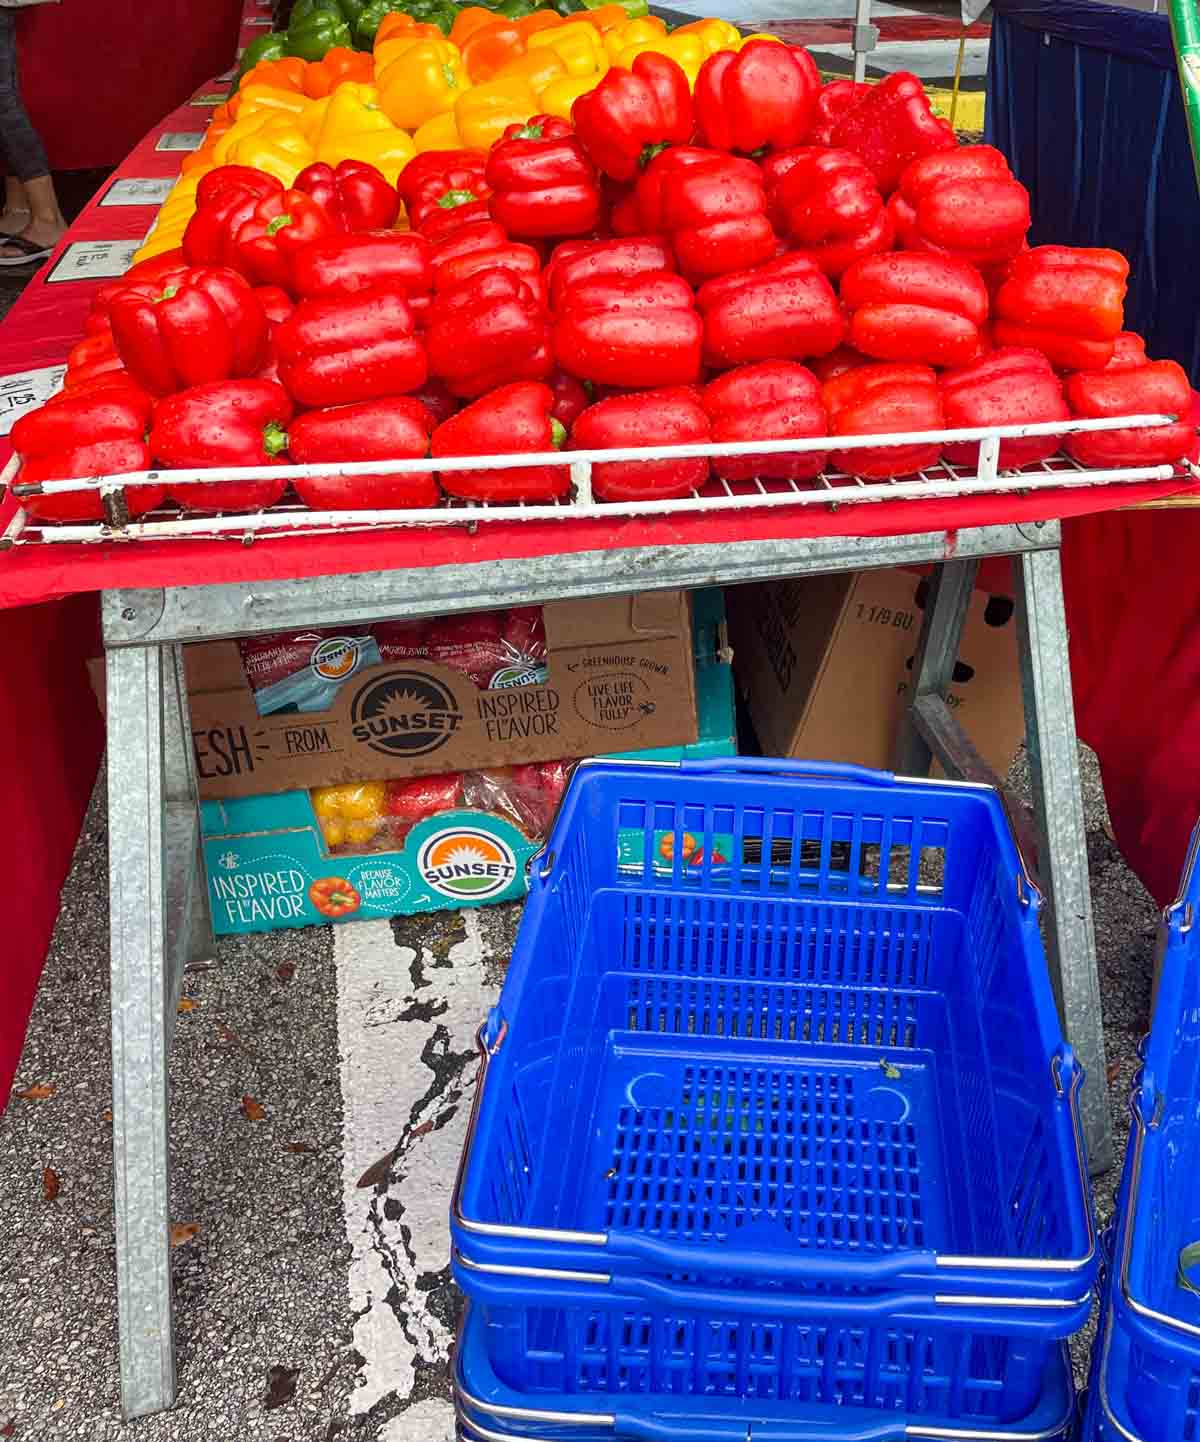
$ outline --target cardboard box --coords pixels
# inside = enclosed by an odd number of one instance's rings
[[[213,923],[218,936],[488,904],[522,897],[526,892],[528,863],[541,846],[505,816],[460,807],[423,820],[407,832],[401,850],[338,854],[327,849],[307,790],[201,802],[203,846]],[[698,699],[698,734],[693,742],[634,753],[641,759],[673,760],[737,754],[732,673],[720,591],[707,591],[695,596],[695,670],[692,692]]]
[[[340,687],[327,711],[260,716],[235,642],[202,643],[184,648],[200,794],[203,799],[231,798],[360,780],[391,779],[690,743],[698,737],[689,602],[686,592],[668,591],[545,605],[544,616],[548,657],[546,683],[478,690],[464,673],[424,659],[365,666]]]
[[[737,675],[764,754],[856,763],[889,770],[920,632],[925,584],[919,574],[903,570],[878,570],[740,587],[728,593],[730,633],[737,658]],[[948,702],[987,763],[1003,778],[1025,733],[1011,601],[976,592],[971,604]]]

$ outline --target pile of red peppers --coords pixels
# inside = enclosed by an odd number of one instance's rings
[[[290,189],[251,167],[227,165],[204,176],[181,250],[146,262],[99,292],[60,394],[13,428],[24,483],[161,468],[156,481],[127,488],[126,503],[135,516],[171,498],[187,511],[253,511],[281,499],[288,477],[169,484],[172,469],[437,459],[438,473],[298,477],[293,491],[313,509],[429,508],[448,496],[491,502],[554,501],[570,494],[569,466],[544,462],[554,451],[852,436],[1157,412],[1179,416],[1177,425],[1070,436],[1067,450],[1088,466],[1146,465],[1196,455],[1191,388],[1179,365],[1148,359],[1138,338],[1122,331],[1127,262],[1115,251],[1028,245],[1029,197],[995,148],[959,145],[912,75],[900,73],[868,87],[841,80],[824,86],[804,49],[756,40],[707,60],[693,88],[672,58],[650,52],[608,72],[564,120],[542,114],[508,128],[492,149],[422,152],[392,185],[365,161],[309,166]],[[811,480],[827,463],[825,449],[797,454],[596,463],[592,490],[601,502],[677,497],[702,489],[713,473],[728,483]],[[973,465],[979,445],[831,446],[832,466],[869,479],[909,474],[939,461]],[[41,521],[100,518],[99,492],[29,495],[26,507]],[[999,464],[1011,469],[1043,462],[1062,442],[1061,435],[1004,441]],[[486,472],[455,467],[455,458],[530,454],[541,462]]]

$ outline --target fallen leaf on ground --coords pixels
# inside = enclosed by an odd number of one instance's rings
[[[1118,1059],[1108,1062],[1106,1069],[1106,1078],[1109,1085],[1111,1085],[1119,1078],[1122,1062]]]
[[[290,962],[283,962],[276,968],[275,975],[280,982],[287,983],[291,981],[294,977],[296,968],[294,963]]]
[[[113,1122],[113,1114],[111,1109],[105,1109],[102,1115],[104,1121],[111,1125]]]
[[[188,1243],[199,1233],[199,1223],[190,1222],[170,1224],[170,1244],[172,1248]]]
[[[15,1419],[0,1420],[0,1438],[10,1438],[15,1436]]]
[[[290,1142],[285,1145],[285,1150],[294,1154],[308,1154],[315,1153],[316,1149],[312,1144],[301,1141],[296,1142]]]
[[[187,1013],[199,1008],[199,1002],[193,998],[187,997],[182,997],[179,1001],[177,1008],[178,1013]]]
[[[418,1138],[427,1134],[433,1130],[435,1122],[431,1119],[424,1122],[412,1130],[409,1134],[409,1140]]]
[[[266,1116],[265,1110],[255,1099],[248,1095],[244,1095],[241,1104],[242,1110],[248,1121],[255,1122],[263,1120]]]
[[[16,1095],[19,1099],[34,1101],[46,1100],[54,1096],[56,1092],[56,1086],[52,1084],[39,1084],[17,1091]]]
[[[364,1188],[376,1186],[385,1181],[388,1175],[396,1154],[396,1148],[393,1149],[380,1158],[363,1173],[356,1184],[358,1188]]]
[[[43,1195],[45,1200],[51,1202],[57,1199],[61,1189],[61,1183],[58,1174],[51,1167],[43,1167],[42,1178]]]
[[[268,1410],[280,1407],[292,1399],[300,1372],[300,1368],[292,1369],[276,1365],[269,1368],[267,1375],[267,1394],[263,1405]]]

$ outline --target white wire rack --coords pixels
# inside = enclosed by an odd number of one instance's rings
[[[16,496],[99,492],[104,520],[44,525],[19,508],[0,539],[0,550],[15,546],[227,538],[245,543],[278,535],[310,535],[393,528],[476,527],[482,523],[676,517],[746,511],[962,498],[1179,480],[1182,486],[1200,479],[1200,471],[1189,462],[1091,470],[1061,452],[1027,469],[1004,471],[998,465],[1000,441],[1007,439],[1165,426],[1176,418],[1152,413],[1094,420],[788,440],[415,460],[206,469],[157,470],[21,485],[18,456],[12,457],[0,477]],[[130,520],[125,495],[126,486],[164,485],[174,499],[213,482],[430,474],[442,471],[500,471],[533,466],[570,467],[571,494],[557,502],[490,504],[450,499],[435,509],[313,510],[302,505],[289,487],[279,503],[256,513],[204,513],[172,504]],[[870,482],[838,470],[827,470],[811,481],[754,480],[731,482],[712,478],[700,489],[677,499],[597,502],[592,492],[592,466],[615,462],[801,454],[979,442],[978,461],[972,468],[945,461],[910,475]]]

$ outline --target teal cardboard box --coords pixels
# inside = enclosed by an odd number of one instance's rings
[[[453,809],[422,820],[406,834],[402,849],[354,854],[330,853],[306,789],[201,803],[203,846],[214,931],[218,936],[474,906],[523,897],[526,890],[528,863],[541,847],[504,816],[480,810]],[[732,668],[725,633],[723,599],[719,589],[696,593],[693,608],[699,738],[686,746],[627,753],[640,759],[676,760],[686,757],[712,757],[736,754]]]

